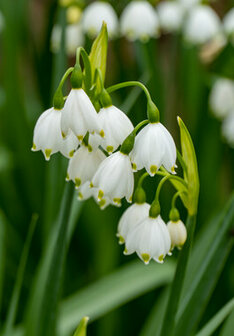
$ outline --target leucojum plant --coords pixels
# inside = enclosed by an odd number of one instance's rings
[[[125,244],[124,254],[131,254],[135,252],[146,265],[152,259],[159,263],[163,263],[167,255],[171,255],[174,247],[181,249],[187,239],[186,243],[180,254],[165,317],[165,322],[162,328],[162,335],[169,335],[175,323],[175,315],[181,292],[185,272],[192,241],[196,218],[199,189],[199,182],[196,157],[192,141],[188,131],[182,120],[178,116],[178,123],[180,131],[181,151],[177,150],[173,138],[166,128],[160,122],[160,113],[148,90],[141,82],[135,81],[124,82],[105,88],[104,82],[105,77],[107,46],[107,32],[106,27],[104,23],[100,33],[94,42],[89,56],[82,46],[76,50],[76,64],[67,70],[62,78],[54,95],[53,106],[40,116],[35,126],[32,150],[36,151],[41,150],[48,161],[53,153],[59,152],[69,159],[66,180],[74,182],[74,187],[69,182],[69,190],[66,196],[69,201],[65,202],[65,208],[64,213],[68,216],[72,196],[76,187],[78,200],[84,200],[93,197],[102,210],[108,205],[121,206],[121,201],[124,197],[131,204],[123,214],[119,222],[117,233],[120,244]],[[112,104],[111,93],[129,86],[136,86],[142,89],[146,97],[146,106],[144,107],[146,118],[134,127],[132,123],[125,113]],[[172,198],[169,223],[166,225],[161,216],[160,192],[167,181],[174,186],[175,192]],[[143,182],[146,177],[152,178],[157,174],[161,177],[152,204],[147,203]],[[188,213],[186,227],[182,222],[176,204],[177,198],[181,199]],[[70,75],[71,90],[66,97],[63,92],[63,85]],[[140,170],[142,174],[134,187],[134,173]],[[176,172],[177,164],[181,166],[182,176],[178,176]]]

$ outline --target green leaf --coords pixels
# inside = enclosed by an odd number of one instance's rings
[[[92,77],[94,77],[95,70],[98,68],[101,70],[103,82],[104,82],[105,78],[106,68],[107,52],[108,46],[108,38],[107,27],[106,23],[103,23],[101,30],[99,34],[93,43],[89,57],[90,58],[92,73]],[[99,83],[96,85],[100,85]]]
[[[232,312],[225,322],[222,328],[219,336],[228,336],[232,335],[234,328],[234,311],[232,311]]]
[[[169,292],[168,288],[165,288],[165,289],[156,302],[151,311],[150,314],[147,319],[140,334],[140,336],[159,336],[161,330],[163,318],[164,315],[166,310],[166,305],[168,300]]]
[[[187,199],[186,203],[189,215],[192,216],[196,214],[197,210],[199,191],[199,180],[197,162],[196,156],[192,140],[190,135],[185,125],[182,120],[178,116],[178,122],[180,129],[182,156],[187,168],[184,172],[184,178],[188,185],[188,190]]]
[[[78,326],[74,334],[74,336],[86,336],[86,331],[89,318],[90,317],[83,317]]]
[[[54,334],[57,305],[62,278],[62,274],[65,257],[68,231],[68,224],[74,191],[74,187],[72,183],[68,183],[66,186],[60,209],[59,217],[52,231],[47,243],[41,263],[39,267],[32,293],[27,318],[26,335],[43,336],[50,336]]]
[[[208,227],[206,232],[204,232],[191,257],[191,258],[186,275],[184,288],[182,298],[176,318],[177,322],[176,329],[176,335],[189,335],[193,333],[200,320],[200,319],[222,270],[226,260],[231,250],[233,243],[232,237],[227,235],[228,231],[234,220],[234,196],[232,196],[222,214],[214,224],[216,226],[216,230],[211,230],[212,222]]]
[[[6,221],[5,216],[1,209],[0,210],[0,312],[1,310],[1,305],[3,289],[3,285],[5,272],[4,268],[5,264],[5,245],[6,227]]]
[[[111,274],[101,279],[76,293],[62,303],[60,311],[60,317],[58,323],[58,335],[61,336],[69,335],[76,326],[77,320],[81,319],[84,314],[91,317],[91,321],[95,320],[104,315],[108,312],[153,289],[169,283],[172,279],[174,272],[174,263],[168,259],[163,266],[155,263],[146,266],[141,262],[139,261],[128,264]]]
[[[232,311],[234,308],[234,298],[228,302],[210,321],[195,335],[198,336],[208,336],[212,335],[215,331],[221,324],[225,319]]]
[[[12,331],[17,311],[20,295],[23,280],[26,264],[28,258],[31,242],[35,228],[38,218],[38,214],[33,214],[32,218],[28,233],[22,253],[20,260],[19,266],[13,291],[9,306],[9,309],[7,315],[6,322],[4,327],[4,331],[3,335],[5,336],[12,335]]]

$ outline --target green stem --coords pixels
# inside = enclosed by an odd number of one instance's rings
[[[161,189],[163,185],[167,180],[172,179],[177,181],[181,183],[187,188],[187,184],[182,178],[172,175],[169,174],[162,178],[162,179],[159,183],[156,191],[155,198],[156,201],[159,201],[159,196]]]
[[[186,224],[187,228],[187,232],[188,234],[186,242],[181,252],[180,253],[174,278],[173,282],[171,286],[170,294],[169,299],[167,304],[167,308],[165,313],[162,327],[160,335],[163,336],[167,335],[168,336],[173,336],[175,332],[176,313],[177,313],[181,297],[185,275],[189,258],[191,248],[193,239],[196,222],[196,215],[192,216],[188,216]]]
[[[137,131],[143,126],[149,123],[149,120],[147,119],[142,121],[134,128],[134,129],[132,133],[134,133],[136,136]]]
[[[146,172],[143,174],[142,175],[139,180],[138,183],[137,188],[142,187],[142,184],[144,180],[147,176],[149,176],[148,172]]]
[[[152,101],[151,96],[148,90],[145,86],[145,85],[140,82],[136,81],[127,81],[122,83],[116,84],[107,88],[107,92],[110,93],[115,91],[119,89],[131,86],[137,86],[141,88],[144,92],[146,96],[148,101]]]
[[[79,47],[76,51],[76,64],[80,65],[80,57],[81,55],[84,65],[85,72],[84,79],[85,89],[89,96],[90,89],[92,85],[92,72],[91,65],[89,57],[87,53],[83,47]]]
[[[65,81],[72,71],[73,71],[74,67],[70,67],[70,69],[69,67],[63,76],[60,82],[56,91],[61,90],[63,86]]]
[[[172,199],[172,208],[175,208],[175,204],[178,197],[182,195],[180,194],[185,194],[185,192],[183,191],[177,191],[174,195]]]

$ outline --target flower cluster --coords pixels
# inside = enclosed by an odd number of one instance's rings
[[[168,180],[176,180],[177,185],[182,186],[184,195],[187,189],[187,183],[181,178],[175,175],[177,153],[174,141],[168,130],[160,123],[159,112],[146,87],[141,82],[126,82],[114,85],[106,89],[104,85],[103,73],[100,68],[96,68],[93,76],[90,58],[83,48],[78,48],[76,54],[76,63],[74,67],[68,69],[64,75],[54,95],[53,106],[42,114],[37,121],[34,131],[32,151],[42,150],[46,160],[58,151],[69,159],[66,180],[74,183],[79,200],[86,200],[92,196],[102,209],[111,204],[120,207],[123,197],[130,203],[135,202],[124,213],[120,220],[117,233],[120,243],[125,243],[125,254],[136,252],[141,259],[147,264],[152,257],[157,262],[162,263],[166,255],[171,253],[174,246],[181,247],[186,239],[186,229],[175,206],[175,198],[182,195],[179,186],[173,199],[169,222],[167,226],[160,215],[159,193],[164,183]],[[110,93],[128,86],[138,86],[144,91],[147,101],[147,118],[134,127],[132,123],[125,113],[112,104]],[[146,196],[142,184],[144,179],[148,176],[152,177],[157,174],[163,177],[158,186],[154,200],[151,205],[146,202]],[[65,98],[62,89],[64,83],[70,75],[71,90]],[[143,169],[146,171],[139,180],[135,189],[134,187],[134,173]],[[80,56],[83,60],[84,70],[80,64]],[[105,24],[101,32],[105,35]]]
[[[210,107],[213,113],[218,119],[222,120],[222,134],[223,136],[231,147],[234,147],[234,81],[230,79],[221,77],[216,79],[213,85],[211,90],[209,99]]]
[[[157,38],[163,33],[176,33],[181,32],[185,40],[191,44],[196,45],[212,44],[217,49],[221,49],[225,44],[228,38],[233,44],[234,38],[234,9],[232,8],[224,17],[222,22],[211,6],[202,4],[201,0],[172,0],[160,1],[155,9],[147,0],[138,1],[134,0],[128,3],[118,18],[114,8],[108,2],[100,1],[93,2],[83,9],[78,6],[65,1],[61,1],[61,5],[67,7],[66,45],[67,53],[72,55],[77,47],[84,45],[84,38],[85,34],[92,38],[96,36],[100,30],[104,20],[107,25],[110,37],[115,38],[119,36],[124,36],[131,41],[138,40],[145,42],[152,38]],[[61,39],[62,31],[61,26],[55,25],[52,35],[52,50],[56,52],[59,48]]]

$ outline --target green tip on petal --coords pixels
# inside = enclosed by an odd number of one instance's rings
[[[123,254],[126,254],[124,255],[128,254],[128,251],[126,247],[123,252]]]
[[[105,206],[106,202],[106,200],[105,199],[101,199],[98,204],[99,204],[100,208],[103,208]]]
[[[81,200],[83,199],[83,195],[80,191],[78,194],[78,199]]]
[[[106,149],[108,153],[112,153],[114,148],[112,147],[114,146],[107,146]]]
[[[75,178],[75,187],[78,188],[79,188],[79,187],[81,184],[81,179],[79,178]]]
[[[69,174],[67,172],[65,180],[68,181],[70,180]]]
[[[90,184],[90,188],[93,188],[94,186],[92,182]]]
[[[151,165],[150,168],[150,172],[155,175],[158,169],[156,165]]]
[[[105,134],[103,130],[101,130],[100,133],[99,133],[102,138],[106,137],[105,136]]]
[[[119,198],[114,198],[113,201],[115,204],[120,205],[121,203],[121,199]]]
[[[83,135],[77,135],[77,137],[78,141],[82,141],[83,139]]]
[[[145,264],[148,264],[150,260],[150,255],[146,253],[142,253],[141,256]]]
[[[50,157],[52,150],[50,149],[45,149],[45,155],[48,160],[50,159]]]
[[[117,237],[119,238],[119,244],[121,245],[125,243],[125,239],[121,236]]]
[[[73,150],[69,152],[69,157],[73,157],[75,151]]]
[[[135,172],[137,169],[137,165],[134,163],[132,163],[132,168]]]
[[[163,262],[164,260],[164,255],[163,254],[158,257],[159,262]]]
[[[98,199],[101,200],[103,198],[104,194],[104,192],[100,189],[98,193]]]
[[[36,149],[36,146],[34,142],[31,149],[33,151],[37,150]]]
[[[63,132],[61,132],[63,140],[64,139],[66,138],[66,134]]]

